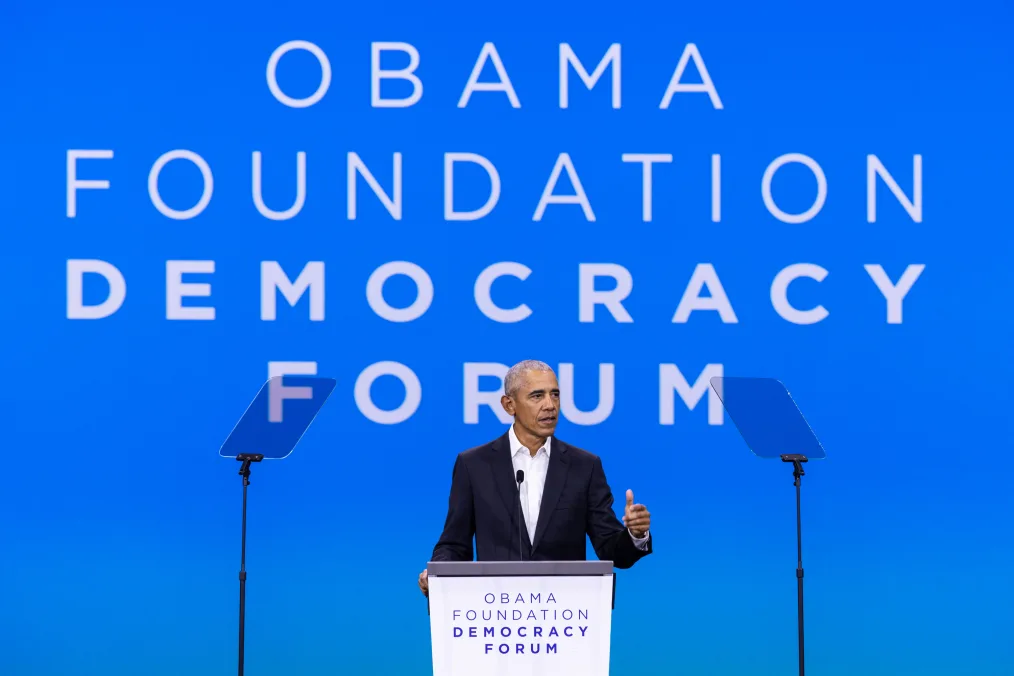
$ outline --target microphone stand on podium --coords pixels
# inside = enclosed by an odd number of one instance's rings
[[[755,455],[762,458],[779,458],[783,462],[792,463],[796,500],[797,561],[795,574],[797,581],[797,631],[799,676],[805,676],[803,577],[800,479],[805,475],[803,464],[812,459],[824,459],[826,455],[822,446],[782,383],[770,378],[714,377],[710,382],[746,444]]]
[[[519,469],[516,473],[516,480],[518,487],[518,491],[517,495],[518,499],[518,513],[519,523],[518,527],[519,537],[519,560],[523,560],[523,540],[522,529],[525,524],[521,501],[521,486],[524,481],[525,476],[524,471]]]
[[[220,456],[232,458],[242,463],[238,472],[242,479],[241,555],[239,585],[238,675],[244,676],[245,658],[247,511],[251,464],[268,459],[283,459],[291,453],[318,413],[336,385],[335,379],[312,376],[285,376],[274,376],[265,382],[229,435],[219,452]]]

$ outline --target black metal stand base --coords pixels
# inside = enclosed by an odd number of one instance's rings
[[[780,455],[783,462],[792,462],[793,468],[794,485],[796,490],[797,557],[797,565],[796,572],[797,584],[798,630],[799,676],[804,676],[805,670],[804,650],[803,591],[803,581],[804,573],[802,563],[801,532],[801,510],[800,497],[801,477],[805,475],[802,464],[808,461],[807,456],[795,454]]]
[[[250,467],[251,463],[262,461],[265,457],[261,454],[240,454],[235,459],[243,463],[238,473],[243,477],[241,544],[241,565],[239,575],[240,590],[239,595],[239,639],[238,672],[239,676],[244,676],[245,636],[245,588],[247,576],[245,566],[247,511],[247,489],[249,485]]]

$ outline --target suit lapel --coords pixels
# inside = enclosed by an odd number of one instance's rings
[[[512,532],[517,533],[518,525],[518,490],[511,455],[509,436],[505,434],[493,442],[490,464],[494,482],[500,495],[512,525]],[[529,539],[526,528],[522,528],[524,541],[530,547]]]
[[[566,455],[566,445],[555,438],[551,442],[549,463],[534,540],[532,544],[533,552],[540,542],[546,529],[566,484],[568,459]]]

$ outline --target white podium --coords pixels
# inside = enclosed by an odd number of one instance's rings
[[[432,562],[428,563],[429,601],[434,676],[607,676],[609,672],[611,618],[614,594],[614,573],[611,561]]]

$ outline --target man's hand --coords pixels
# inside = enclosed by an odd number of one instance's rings
[[[626,490],[626,504],[623,522],[635,538],[643,538],[648,531],[650,526],[650,513],[644,505],[633,503],[634,498],[632,490]]]
[[[419,575],[418,580],[418,584],[422,593],[426,596],[428,596],[428,570],[423,570]]]

